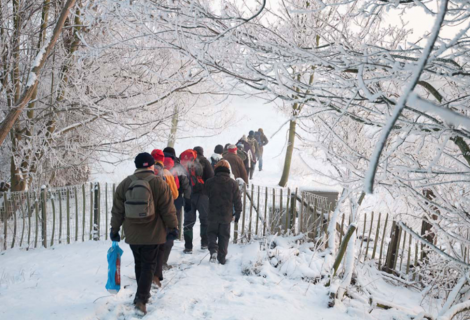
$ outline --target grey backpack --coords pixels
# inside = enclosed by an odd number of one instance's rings
[[[151,175],[145,178],[141,179],[134,175],[128,176],[132,181],[125,195],[125,216],[128,221],[133,223],[140,224],[151,222],[155,217],[155,208],[152,191],[149,182],[157,176]]]

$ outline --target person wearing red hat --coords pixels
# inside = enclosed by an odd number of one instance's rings
[[[164,168],[164,159],[165,159],[163,151],[159,149],[154,149],[151,153],[151,154],[155,161],[155,174],[165,180],[168,185],[169,186],[172,193],[173,199],[177,199],[179,195],[177,186],[173,175],[169,171]]]
[[[248,176],[243,162],[239,156],[237,154],[238,150],[237,146],[233,145],[229,145],[227,149],[229,151],[228,152],[224,154],[223,159],[227,161],[230,165],[232,174],[234,175],[235,179],[239,178],[243,179],[247,184],[248,182]]]

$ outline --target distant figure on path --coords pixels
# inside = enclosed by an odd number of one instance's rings
[[[263,158],[264,146],[268,144],[269,141],[268,140],[264,133],[262,128],[259,128],[257,132],[255,133],[255,137],[258,143],[259,147],[259,154],[258,159],[259,167],[259,171],[262,171],[263,165]]]

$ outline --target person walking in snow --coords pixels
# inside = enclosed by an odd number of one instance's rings
[[[256,165],[256,158],[257,158],[256,154],[257,150],[256,145],[255,146],[256,141],[254,138],[254,132],[250,130],[250,133],[253,132],[252,141],[255,141],[251,144],[249,140],[244,134],[242,137],[238,142],[237,144],[242,143],[244,147],[244,151],[248,154],[248,158],[250,159],[249,164],[249,171],[246,173],[248,174],[250,179],[252,179]]]
[[[237,146],[233,145],[229,145],[228,148],[228,152],[224,154],[223,159],[229,162],[231,169],[231,171],[235,178],[241,178],[246,183],[248,183],[248,178],[244,163],[243,162],[239,156],[237,155],[238,151]]]
[[[210,261],[215,263],[216,259],[220,264],[225,265],[230,236],[230,223],[233,221],[238,222],[242,208],[241,193],[240,195],[239,185],[234,179],[230,178],[230,164],[225,160],[220,160],[215,167],[215,176],[206,182],[206,188],[209,199],[209,220],[208,235],[209,241]]]
[[[259,165],[259,171],[262,171],[263,165],[263,158],[264,146],[268,144],[269,141],[268,140],[264,133],[262,128],[259,128],[257,132],[255,132],[255,137],[258,143],[259,149],[258,163]]]
[[[176,176],[170,172],[168,166],[172,160],[170,159],[166,159],[162,150],[158,149],[154,149],[151,154],[155,160],[155,174],[161,176],[168,185],[172,193],[173,200],[176,200],[179,196],[179,181],[178,176]],[[165,244],[159,246],[156,266],[153,279],[153,283],[160,288],[161,286],[161,281],[163,281],[163,266],[165,262],[165,254],[168,249],[167,247],[171,245],[172,247],[172,242],[176,239],[174,235],[167,230],[168,233]],[[165,158],[167,163],[165,166]]]
[[[224,147],[221,145],[217,145],[214,150],[214,152],[210,158],[211,162],[212,168],[214,168],[215,164],[222,159],[222,155],[224,151]]]
[[[133,175],[127,177],[117,187],[114,195],[112,211],[110,237],[111,241],[121,241],[119,232],[122,225],[126,236],[125,240],[130,246],[134,257],[137,288],[134,303],[137,313],[146,314],[146,305],[150,297],[150,290],[157,260],[158,247],[165,243],[167,234],[166,228],[170,229],[170,233],[178,235],[178,224],[170,188],[160,177],[155,176],[154,171],[155,160],[149,153],[139,153],[134,160],[136,169]]]
[[[158,149],[154,149],[151,154],[155,161],[155,167],[154,165],[155,175],[160,176],[168,185],[169,186],[172,193],[173,199],[177,199],[179,195],[177,185],[174,177],[168,170],[164,168],[164,154],[162,150]]]
[[[179,226],[183,225],[182,224],[182,209],[184,205],[185,211],[191,211],[191,189],[189,180],[186,169],[180,164],[179,160],[176,156],[175,148],[170,147],[166,147],[163,151],[165,156],[164,160],[165,168],[171,172],[175,178],[175,180],[177,176],[179,183],[178,191],[179,195],[174,201]],[[174,239],[168,238],[165,244],[165,249],[163,257],[163,261],[162,270],[167,270],[171,267],[168,264],[169,257],[174,243]],[[180,230],[183,228],[179,228]]]
[[[188,167],[188,173],[192,182],[191,206],[189,211],[185,210],[184,219],[184,230],[185,248],[183,252],[191,255],[193,247],[193,230],[196,220],[196,212],[199,212],[200,227],[201,247],[202,251],[208,249],[208,238],[207,234],[209,207],[209,200],[205,188],[205,182],[209,179],[213,177],[214,173],[211,164],[204,156],[204,152],[202,147],[198,146],[193,149],[196,153],[196,158],[194,161],[194,170]],[[180,155],[181,161],[183,160]]]

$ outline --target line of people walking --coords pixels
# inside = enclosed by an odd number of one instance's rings
[[[120,183],[116,189],[113,202],[110,235],[111,241],[120,241],[120,228],[124,230],[126,243],[130,245],[134,257],[137,286],[134,304],[138,313],[145,315],[152,283],[160,288],[163,277],[163,271],[169,269],[168,261],[174,242],[178,238],[182,227],[184,239],[184,254],[191,254],[193,250],[193,229],[199,212],[201,246],[201,250],[209,250],[211,262],[226,263],[230,236],[231,222],[238,222],[242,210],[241,189],[248,180],[248,174],[251,180],[257,161],[261,172],[263,163],[263,147],[269,142],[261,128],[256,132],[250,131],[247,137],[243,136],[236,144],[217,145],[210,161],[205,158],[203,148],[199,146],[184,151],[177,158],[174,148],[168,147],[162,150],[156,149],[150,153],[139,153],[134,160],[136,171]]]

